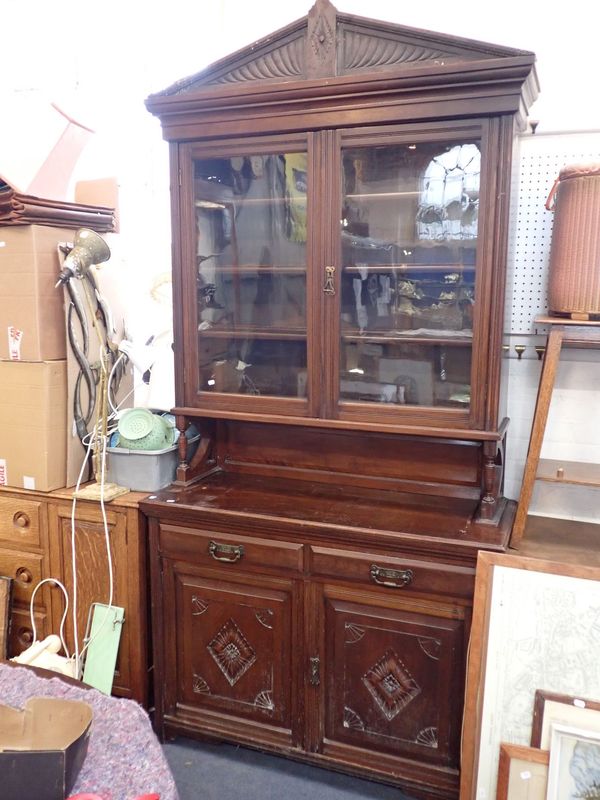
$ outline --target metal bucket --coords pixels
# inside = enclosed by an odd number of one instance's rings
[[[546,208],[555,214],[551,248],[548,291],[550,312],[559,315],[568,315],[575,319],[586,319],[594,315],[600,315],[600,163],[567,166],[561,170],[546,203]]]

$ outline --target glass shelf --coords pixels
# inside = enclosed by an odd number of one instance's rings
[[[444,265],[434,264],[414,264],[400,263],[398,264],[350,264],[343,267],[344,272],[360,272],[364,270],[371,272],[391,272],[395,271],[412,272],[451,273],[456,272],[471,273],[475,273],[475,265],[467,265],[459,263],[453,263]]]
[[[230,329],[214,327],[216,328],[207,328],[199,330],[199,334],[204,338],[239,339],[247,338],[260,339],[285,340],[306,340],[306,329],[274,329],[264,330],[250,327]]]
[[[437,345],[463,347],[470,347],[472,344],[472,336],[469,332],[463,336],[454,338],[431,335],[416,335],[411,332],[392,332],[385,334],[377,334],[369,333],[363,334],[358,332],[354,333],[342,333],[342,341],[351,343],[364,341],[376,343],[408,343]]]

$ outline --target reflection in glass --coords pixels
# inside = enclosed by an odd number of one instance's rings
[[[194,161],[194,194],[196,229],[197,290],[200,383],[200,391],[283,396],[306,396],[306,250],[307,228],[307,153],[249,155],[224,158],[199,159]]]
[[[341,400],[468,408],[470,401],[470,376],[481,160],[479,144],[473,141],[459,143],[423,143],[350,148],[343,151],[343,166],[341,326],[342,333],[340,389]]]

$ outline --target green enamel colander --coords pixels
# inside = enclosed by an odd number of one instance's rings
[[[119,436],[118,447],[127,449],[142,450],[161,450],[171,446],[173,442],[173,429],[163,417],[153,413],[144,408],[135,408],[126,410],[119,420],[118,425]]]

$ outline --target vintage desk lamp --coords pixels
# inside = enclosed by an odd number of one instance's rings
[[[90,321],[98,336],[99,346],[99,367],[98,388],[95,394],[97,407],[94,428],[91,434],[93,452],[92,463],[95,482],[76,492],[77,497],[95,500],[109,501],[120,495],[127,493],[129,489],[105,481],[106,463],[106,452],[108,443],[109,395],[110,388],[109,381],[112,367],[110,343],[100,330],[96,306],[105,306],[96,289],[96,296],[92,299],[89,295],[88,281],[83,281],[83,292],[89,312]],[[72,285],[73,278],[82,279],[87,276],[91,266],[106,262],[111,256],[110,250],[104,239],[92,230],[83,228],[77,231],[73,247],[66,256],[56,286],[66,285],[72,298],[76,288]]]

